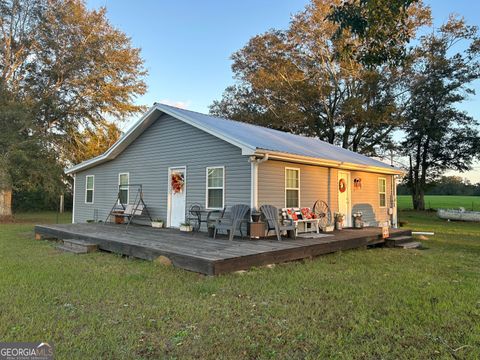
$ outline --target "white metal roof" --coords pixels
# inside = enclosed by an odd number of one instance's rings
[[[402,170],[393,167],[385,163],[358,153],[333,145],[315,138],[296,135],[255,125],[245,123],[203,114],[162,104],[154,104],[127,133],[104,154],[74,166],[65,172],[74,173],[113,159],[120,153],[163,113],[170,115],[232,144],[242,149],[242,154],[247,155],[262,153],[274,152],[278,155],[284,154],[289,157],[297,157],[300,163],[309,159],[325,161],[334,163],[339,168],[351,166],[389,173],[402,173]]]

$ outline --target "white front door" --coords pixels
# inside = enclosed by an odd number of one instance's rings
[[[169,168],[169,181],[168,186],[169,190],[168,209],[168,215],[167,224],[168,226],[178,228],[181,224],[185,222],[186,204],[186,167],[181,167],[177,168]]]
[[[340,213],[344,215],[344,227],[352,227],[351,202],[350,176],[350,172],[338,171],[338,182],[337,186],[338,190],[339,214]]]

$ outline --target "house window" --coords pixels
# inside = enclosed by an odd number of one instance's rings
[[[128,204],[129,202],[129,186],[128,188],[129,180],[129,173],[120,173],[119,176],[119,204]]]
[[[379,189],[379,206],[382,207],[386,207],[386,179],[384,178],[380,178],[378,179]]]
[[[94,175],[87,175],[86,178],[86,183],[85,190],[86,188],[85,195],[85,203],[88,204],[93,204],[94,202]]]
[[[286,168],[285,171],[285,203],[287,208],[294,207],[299,207],[300,201],[300,169]]]
[[[224,206],[224,176],[225,174],[224,167],[207,167],[207,192],[206,207],[210,209],[222,209]]]

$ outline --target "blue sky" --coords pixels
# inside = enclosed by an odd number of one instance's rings
[[[146,67],[149,73],[147,80],[148,93],[137,99],[138,103],[150,106],[155,102],[164,102],[202,112],[208,112],[208,106],[216,99],[220,98],[224,89],[233,82],[230,57],[233,52],[241,48],[252,36],[266,31],[271,28],[287,28],[291,15],[303,9],[308,2],[303,0],[177,0],[173,1],[157,0],[87,0],[89,8],[106,7],[110,22],[130,36],[134,45],[141,48]],[[480,25],[480,2],[472,0],[433,0],[425,2],[431,6],[435,24],[439,25],[446,20],[451,12],[464,16],[469,24]],[[475,117],[480,118],[480,86],[477,86],[479,94],[461,106]],[[480,166],[468,174],[469,179],[480,182]],[[123,127],[127,127],[132,123],[128,120]]]

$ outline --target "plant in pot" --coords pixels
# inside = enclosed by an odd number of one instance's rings
[[[363,213],[360,211],[358,211],[352,214],[352,215],[354,219],[354,228],[360,229],[364,227],[364,224],[362,219]]]
[[[190,232],[193,231],[193,227],[188,221],[186,222],[185,222],[181,224],[180,225],[180,231],[186,232]]]
[[[208,234],[208,236],[212,238],[214,237],[215,226],[212,222],[212,224],[209,224],[207,228]]]
[[[151,222],[151,226],[155,228],[163,228],[164,221],[162,220],[164,219],[157,218],[159,219],[155,219]]]
[[[343,229],[343,224],[345,216],[344,214],[340,213],[336,213],[334,214],[335,222],[335,227],[338,231],[339,230]]]
[[[260,220],[261,214],[262,213],[255,208],[252,208],[251,213],[252,222],[259,222]]]

